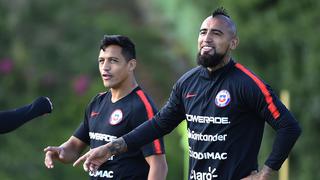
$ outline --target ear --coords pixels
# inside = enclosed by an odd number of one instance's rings
[[[136,62],[137,64],[136,59],[132,59],[128,62],[129,70],[130,71],[134,71],[136,67]]]
[[[239,39],[238,36],[236,36],[231,40],[230,45],[230,49],[232,50],[236,49],[239,43]]]

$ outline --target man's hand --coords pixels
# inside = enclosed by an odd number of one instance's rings
[[[95,171],[105,162],[112,156],[110,152],[108,152],[108,147],[107,149],[106,145],[104,145],[93,149],[91,149],[86,153],[74,162],[73,166],[75,166],[83,162],[83,167],[85,171]]]
[[[79,139],[73,136],[71,136],[68,140],[59,146],[48,146],[48,147],[44,149],[45,154],[45,158],[44,163],[46,167],[50,169],[54,167],[53,162],[55,160],[57,160],[63,163],[73,163],[79,157],[82,152],[87,146],[87,144],[86,144]]]
[[[259,172],[255,171],[251,173],[252,174],[240,180],[270,180],[273,176],[275,174],[275,170],[274,170],[269,167],[265,165],[264,165],[263,169]]]
[[[60,162],[63,158],[64,160],[64,149],[61,147],[55,147],[49,146],[43,150],[46,154],[45,153],[45,158],[44,163],[46,167],[50,169],[55,167],[54,166],[53,161],[56,160],[60,160]]]
[[[83,167],[85,171],[95,171],[113,155],[117,155],[126,151],[127,147],[125,142],[123,138],[119,138],[105,145],[92,149],[82,156],[79,159],[74,162],[73,166],[75,166],[83,162]]]

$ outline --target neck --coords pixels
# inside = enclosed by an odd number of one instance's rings
[[[111,101],[114,103],[131,93],[138,85],[135,79],[134,78],[131,82],[126,85],[124,85],[118,88],[112,88],[110,89],[112,96]]]
[[[207,67],[208,71],[211,73],[223,67],[229,63],[231,59],[231,57],[229,56],[225,56],[222,61],[221,63],[214,67]]]

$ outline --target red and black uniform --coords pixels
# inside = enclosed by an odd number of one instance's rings
[[[110,91],[96,96],[88,106],[85,112],[84,120],[73,136],[78,138],[90,146],[90,148],[96,148],[124,135],[144,122],[147,121],[153,117],[156,110],[154,103],[151,100],[138,86],[131,93],[114,103],[110,100],[112,96]],[[112,157],[105,163],[94,173],[89,173],[92,179],[115,179],[120,180],[128,179],[136,180],[147,179],[149,170],[149,166],[145,159],[147,156],[160,154],[164,154],[164,145],[162,139],[156,139],[151,143],[144,146],[139,149],[130,151],[120,155]]]
[[[189,180],[196,180],[213,179],[226,180],[237,180],[249,175],[251,171],[258,169],[258,163],[257,158],[262,139],[265,122],[272,126],[276,131],[276,135],[271,153],[265,163],[267,165],[273,169],[278,170],[293,146],[301,132],[299,125],[292,115],[273,92],[269,86],[249,70],[240,64],[231,60],[227,65],[211,73],[205,68],[199,66],[189,71],[178,80],[173,89],[170,97],[167,103],[155,116],[152,120],[142,125],[123,137],[127,144],[129,150],[134,149],[156,138],[161,137],[170,132],[182,121],[186,119],[187,121],[189,148]]]

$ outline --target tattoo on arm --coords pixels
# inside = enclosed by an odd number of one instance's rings
[[[127,145],[124,140],[123,138],[119,138],[111,142],[110,146],[108,146],[108,148],[109,152],[113,155],[117,155],[127,151]]]

